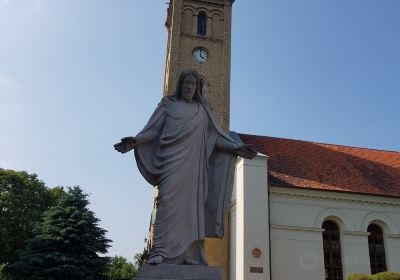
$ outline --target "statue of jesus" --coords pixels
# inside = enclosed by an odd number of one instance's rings
[[[216,121],[208,104],[204,99],[199,89],[199,78],[197,72],[193,70],[186,70],[181,73],[175,93],[163,98],[143,130],[134,137],[126,137],[114,146],[117,151],[124,153],[134,149],[137,164],[141,173],[150,184],[158,187],[158,196],[156,200],[157,213],[154,225],[153,245],[150,252],[148,263],[152,264],[167,263],[181,264],[208,265],[204,251],[204,243],[205,237],[215,237],[222,238],[224,233],[224,216],[228,212],[230,204],[233,184],[234,166],[237,156],[252,159],[257,153],[247,145],[237,143],[222,130]]]

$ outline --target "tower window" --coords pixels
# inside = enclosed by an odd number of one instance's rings
[[[206,14],[204,12],[200,12],[198,15],[198,19],[197,34],[202,36],[206,35],[206,20],[207,22]]]
[[[370,234],[368,237],[369,252],[370,258],[371,273],[373,274],[385,271],[387,271],[384,243],[382,231],[378,225],[370,224],[367,230]]]
[[[325,280],[342,280],[343,278],[341,256],[340,233],[339,228],[335,222],[331,221],[325,221],[322,226],[324,230],[323,235],[323,250],[324,254],[325,276]]]

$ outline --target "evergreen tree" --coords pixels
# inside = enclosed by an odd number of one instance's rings
[[[44,221],[34,228],[35,237],[27,240],[25,248],[18,253],[18,261],[9,266],[14,279],[23,280],[89,280],[106,279],[105,274],[109,260],[107,257],[99,256],[99,253],[106,253],[109,246],[110,240],[106,238],[106,231],[98,226],[99,219],[95,217],[94,213],[87,208],[88,203],[87,194],[84,194],[79,187],[68,188],[68,192],[61,194],[57,204],[44,213]]]

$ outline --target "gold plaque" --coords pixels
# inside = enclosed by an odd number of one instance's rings
[[[262,252],[261,251],[259,248],[255,248],[252,250],[252,254],[255,258],[259,258],[260,257]]]

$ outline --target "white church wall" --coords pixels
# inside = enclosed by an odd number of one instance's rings
[[[386,234],[385,237],[385,244],[386,254],[390,256],[387,260],[388,270],[393,271],[400,272],[400,237],[398,234],[394,235],[390,234]]]
[[[327,219],[333,220],[338,224],[341,234],[341,244],[343,273],[345,278],[350,272],[370,273],[367,226],[372,223],[379,224],[383,230],[388,271],[400,271],[400,199],[365,195],[309,190],[289,188],[270,187],[270,211],[271,233],[272,263],[272,280],[287,279],[300,279],[317,280],[324,279],[324,268],[322,236],[322,223]]]
[[[229,280],[236,280],[236,264],[237,250],[237,246],[236,242],[237,238],[236,229],[237,229],[236,220],[237,215],[236,214],[236,202],[233,202],[235,203],[231,206],[230,215],[230,230],[229,251],[230,249],[229,256],[230,258],[229,263],[230,261],[229,270],[230,268],[229,276]]]
[[[236,280],[236,274],[243,275],[242,271],[236,271],[240,269],[236,265],[237,260],[242,259],[243,248],[242,248],[241,244],[243,244],[243,240],[238,239],[243,238],[243,234],[237,233],[239,229],[243,228],[243,219],[244,218],[240,217],[240,222],[237,213],[237,204],[236,197],[237,181],[241,182],[243,177],[242,174],[243,174],[242,170],[243,166],[236,165],[235,173],[233,190],[232,195],[231,206],[229,216],[230,214],[230,233],[229,248],[230,252],[229,253],[230,261],[229,270],[230,268],[229,276],[229,280]],[[243,208],[243,203],[239,206]]]
[[[369,257],[368,238],[368,232],[346,231],[341,233],[342,262],[343,270],[343,274],[347,275],[352,272],[371,274]]]
[[[237,200],[238,192],[241,199],[243,197],[241,189],[243,189],[243,162],[238,163],[236,164],[233,193],[232,196],[231,219],[231,241],[231,250],[230,254],[231,258],[230,273],[230,280],[239,280],[243,279],[243,260],[244,258],[243,253],[244,231],[243,233],[244,225],[244,203]]]
[[[298,280],[302,279],[306,280],[320,279],[318,280],[325,279],[322,260],[323,259],[322,246],[322,230],[317,228],[285,227],[287,226],[273,226],[271,229],[271,244],[272,276],[272,280],[286,279],[287,280]]]
[[[268,205],[267,172],[267,157],[263,156],[257,156],[254,160],[249,160],[240,158],[236,164],[235,187],[232,204],[231,217],[231,266],[230,279],[241,280],[270,280],[269,261],[269,228]],[[257,248],[261,253],[260,257],[256,257],[252,254],[257,252]]]

